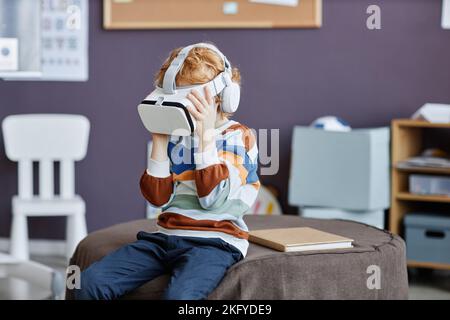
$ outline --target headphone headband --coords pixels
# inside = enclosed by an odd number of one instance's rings
[[[190,51],[194,48],[205,48],[209,49],[213,51],[223,60],[225,71],[231,75],[231,65],[226,57],[218,48],[213,45],[206,43],[199,43],[190,45],[183,48],[173,60],[168,68],[165,73],[163,81],[163,92],[166,94],[176,94],[176,77]]]

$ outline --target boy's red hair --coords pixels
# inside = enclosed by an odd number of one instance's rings
[[[176,86],[184,86],[202,84],[210,81],[216,77],[220,73],[224,71],[224,67],[223,60],[213,51],[207,48],[200,47],[196,47],[189,52],[181,68],[176,77]],[[165,61],[155,76],[155,85],[162,87],[162,85],[165,73],[173,60],[178,54],[182,48],[177,48],[172,50],[169,56]],[[238,68],[232,68],[232,81],[240,84],[241,80],[241,76]],[[220,103],[219,97],[216,97],[216,102]]]

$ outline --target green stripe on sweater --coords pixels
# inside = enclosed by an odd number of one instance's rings
[[[170,207],[177,207],[181,209],[190,210],[196,210],[205,212],[213,214],[229,214],[238,217],[242,216],[249,208],[242,200],[238,199],[229,199],[223,203],[220,207],[213,207],[206,209],[201,206],[198,200],[198,197],[194,195],[181,194],[175,196],[169,204],[162,209],[163,212]]]

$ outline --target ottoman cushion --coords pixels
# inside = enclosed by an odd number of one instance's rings
[[[359,223],[342,220],[331,220],[309,219],[286,215],[278,216],[261,216],[247,215],[245,220],[250,230],[273,228],[306,226],[348,237],[355,240],[353,248],[324,251],[292,252],[280,252],[251,243],[246,258],[231,267],[217,288],[210,294],[209,299],[406,299],[408,294],[408,283],[404,240],[399,237],[383,230]],[[155,220],[139,220],[117,225],[91,233],[79,244],[69,264],[78,265],[83,270],[91,264],[116,249],[135,240],[138,230],[155,231]],[[149,282],[123,297],[125,299],[160,299],[170,276],[164,275]],[[373,272],[370,266],[379,267],[381,289],[371,288],[367,283]],[[72,291],[67,290],[66,299],[73,299]]]

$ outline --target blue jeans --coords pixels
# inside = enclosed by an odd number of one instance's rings
[[[164,294],[164,299],[183,300],[205,299],[218,285],[230,266],[242,259],[242,253],[233,246],[218,238],[207,238],[172,236],[159,233],[148,233],[140,231],[137,236],[137,241],[122,247],[94,263],[81,273],[81,289],[74,289],[75,299],[116,299],[151,280],[166,273],[171,273],[171,278]]]

